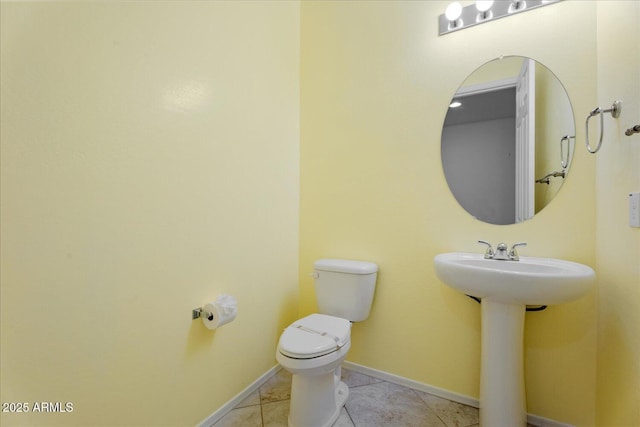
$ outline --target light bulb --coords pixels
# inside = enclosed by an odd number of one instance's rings
[[[449,106],[449,108],[457,108],[461,106],[462,104],[461,102],[457,101],[453,101]]]
[[[493,4],[493,0],[476,0],[476,7],[479,13],[476,18],[476,22],[481,22],[492,18],[493,16],[492,11],[490,10]]]
[[[476,7],[479,12],[483,13],[488,11],[492,6],[494,2],[493,0],[477,0],[476,3]]]
[[[461,16],[462,12],[462,5],[458,2],[457,2],[450,3],[445,12],[445,15],[448,20],[454,22]]]

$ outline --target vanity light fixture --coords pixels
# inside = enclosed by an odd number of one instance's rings
[[[475,3],[464,7],[458,2],[451,3],[447,8],[445,13],[439,16],[439,35],[443,35],[469,27],[531,10],[540,7],[550,5],[559,2],[563,0],[500,0],[496,1],[490,0],[477,0]]]
[[[457,108],[463,105],[462,104],[460,101],[453,101],[449,106],[449,108]]]

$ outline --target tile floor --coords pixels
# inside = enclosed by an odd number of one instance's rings
[[[416,427],[420,426],[455,427],[479,426],[479,418],[478,409],[361,374],[342,368],[342,379],[349,386],[350,394],[346,404],[333,427]],[[289,407],[291,376],[286,370],[282,369],[257,390],[212,427],[286,427]]]

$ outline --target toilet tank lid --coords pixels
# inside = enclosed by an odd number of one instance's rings
[[[363,261],[348,260],[340,259],[321,259],[314,262],[314,267],[316,270],[333,272],[356,274],[370,274],[378,272],[378,267],[375,263]]]

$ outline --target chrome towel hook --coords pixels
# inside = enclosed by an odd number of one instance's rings
[[[611,113],[613,118],[618,118],[620,115],[622,107],[621,101],[617,100],[612,104],[611,108],[603,110],[598,107],[591,111],[587,117],[585,122],[586,142],[586,146],[588,151],[593,154],[599,151],[601,147],[603,137],[604,129],[604,113]],[[600,135],[598,144],[595,149],[592,149],[589,142],[589,133],[588,124],[590,118],[595,116],[600,114]]]

